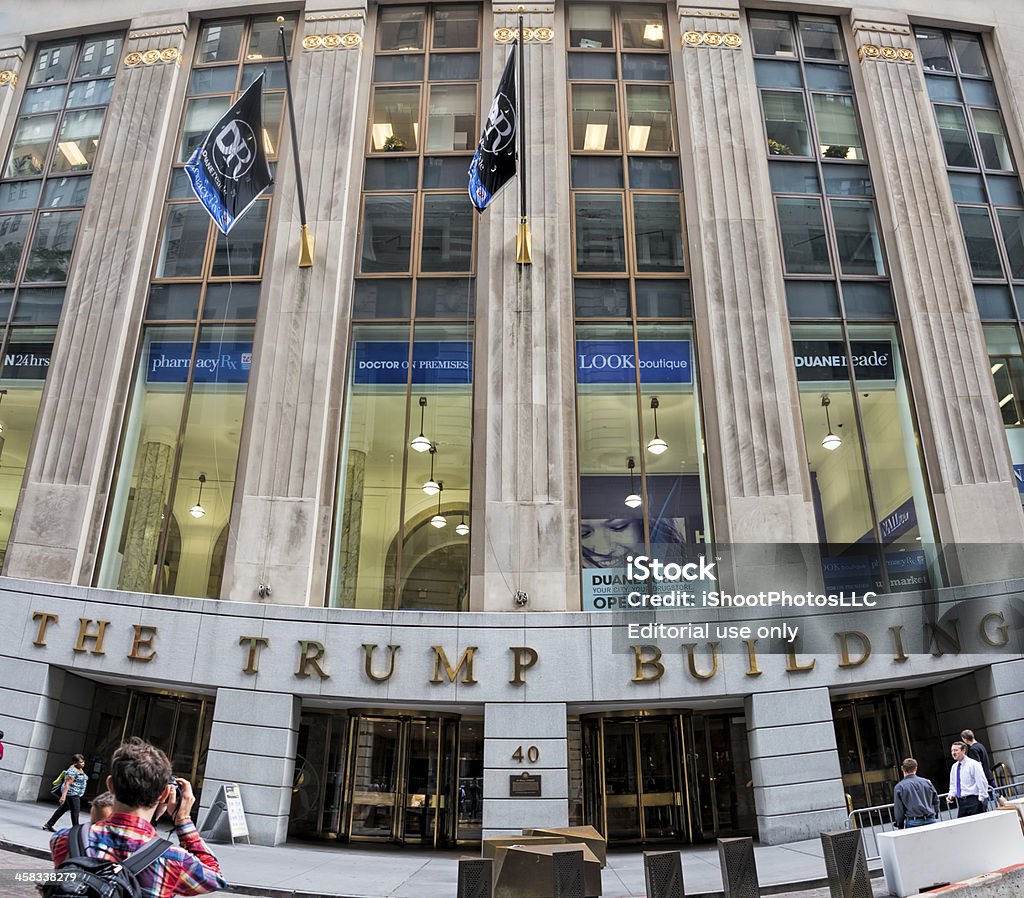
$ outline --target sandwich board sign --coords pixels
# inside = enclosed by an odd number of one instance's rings
[[[250,839],[239,787],[236,783],[229,783],[221,786],[201,829],[201,835],[211,841],[217,842],[234,841],[240,838]]]

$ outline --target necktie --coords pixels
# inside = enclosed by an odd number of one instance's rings
[[[957,798],[961,797],[961,770],[962,762],[958,761],[957,763],[956,780],[956,796]]]

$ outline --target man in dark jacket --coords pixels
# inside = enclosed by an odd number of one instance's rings
[[[981,763],[990,787],[994,787],[995,784],[992,772],[990,756],[986,747],[981,743],[975,740],[973,731],[969,729],[964,729],[961,734],[961,738],[968,746],[967,756]]]
[[[893,792],[895,813],[894,820],[895,828],[900,829],[917,827],[937,822],[939,811],[939,798],[936,789],[930,780],[917,776],[918,764],[914,758],[907,758],[902,762],[903,778],[895,787]]]

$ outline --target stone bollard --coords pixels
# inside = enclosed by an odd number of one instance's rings
[[[820,833],[831,898],[873,898],[873,894],[861,830],[846,830],[845,831],[825,832]]]
[[[458,868],[457,898],[491,898],[492,894],[493,870],[493,861],[489,858],[460,858]]]
[[[680,852],[676,851],[649,851],[643,853],[646,890],[647,898],[685,898]]]
[[[587,898],[585,886],[584,855],[582,850],[560,852],[553,854],[553,898]]]
[[[719,839],[717,841],[724,894],[725,898],[759,898],[760,893],[752,837]]]

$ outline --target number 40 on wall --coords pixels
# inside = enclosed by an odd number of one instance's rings
[[[524,751],[523,746],[519,745],[511,756],[512,760],[522,763],[524,760],[532,764],[536,763],[539,759],[539,750],[537,746],[531,745]]]

